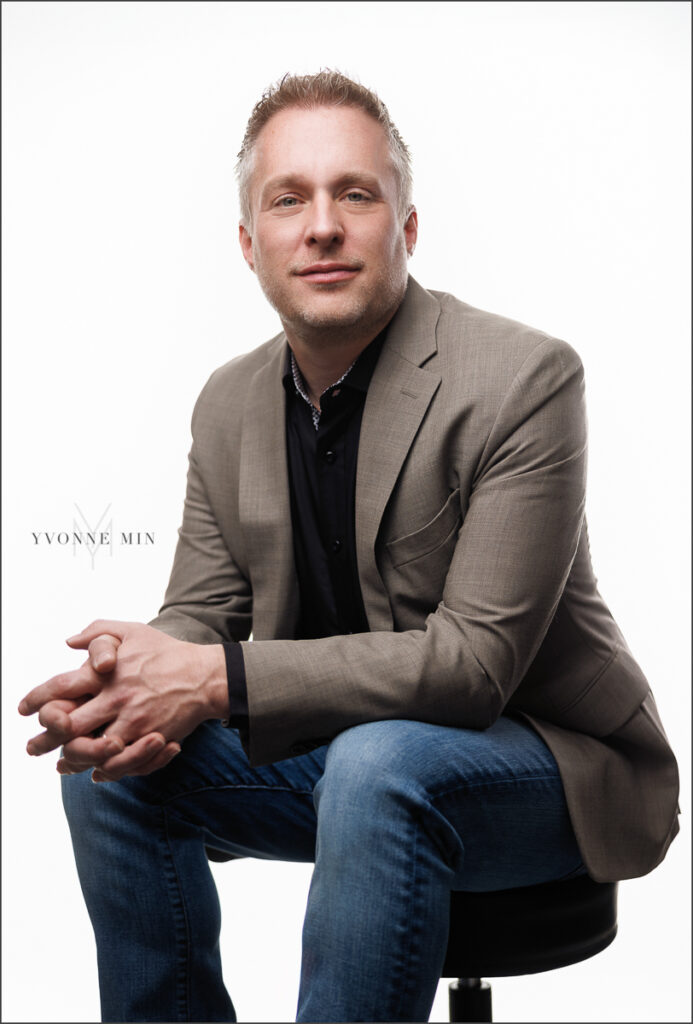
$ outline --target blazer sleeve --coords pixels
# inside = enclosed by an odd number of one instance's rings
[[[329,740],[341,730],[367,721],[402,718],[483,730],[495,721],[525,674],[544,637],[564,589],[577,548],[584,515],[586,467],[586,426],[582,364],[572,347],[547,337],[528,354],[499,404],[496,417],[480,451],[466,513],[459,530],[440,603],[421,629],[398,632],[375,632],[313,640],[268,640],[243,643],[249,702],[249,756],[252,764],[261,764],[289,757]],[[450,437],[453,445],[466,443],[462,426]]]
[[[179,639],[204,644],[245,640],[250,634],[252,626],[252,596],[250,584],[232,557],[225,542],[210,504],[198,466],[194,442],[190,453],[183,518],[168,587],[159,614],[148,624]]]

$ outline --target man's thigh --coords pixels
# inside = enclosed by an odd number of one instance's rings
[[[367,723],[341,733],[328,747],[324,775],[318,789],[340,794],[332,808],[356,806],[366,815],[368,803],[373,804],[373,816],[397,815],[403,806],[433,834],[453,873],[453,888],[481,891],[536,884],[583,872],[582,861],[570,821],[559,771],[553,755],[540,737],[524,722],[503,716],[483,732],[402,720]]]
[[[482,732],[401,720],[367,723],[344,731],[329,744],[304,755],[261,767],[251,767],[236,732],[215,722],[205,723],[184,741],[181,753],[165,768],[148,776],[127,778],[118,783],[92,784],[84,772],[81,788],[88,802],[104,800],[127,807],[150,805],[161,808],[166,815],[198,833],[205,845],[232,855],[307,862],[314,861],[317,821],[313,792],[319,780],[338,792],[344,807],[357,807],[359,820],[386,812],[387,799],[394,796],[397,806],[408,803],[414,815],[423,808],[449,831],[445,841],[455,853],[455,888],[487,890],[534,884],[559,878],[581,869],[581,859],[571,826],[557,764],[541,738],[526,724],[502,716],[493,726]],[[343,829],[350,828],[345,809]]]
[[[166,815],[198,830],[205,844],[232,855],[298,861],[314,861],[316,824],[312,790],[323,771],[326,747],[322,747],[308,754],[261,767],[251,767],[236,730],[223,728],[218,722],[206,722],[184,741],[181,752],[167,767],[149,776],[126,778],[121,783],[136,800],[161,807]]]

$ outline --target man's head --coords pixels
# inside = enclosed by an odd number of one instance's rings
[[[303,337],[303,341],[374,337],[394,313],[406,290],[407,259],[416,241],[417,217],[411,202],[411,176],[408,152],[381,101],[370,91],[335,72],[322,72],[314,76],[286,77],[265,95],[251,115],[238,165],[242,215],[239,237],[245,259],[257,275],[266,296],[279,313],[290,340]]]
[[[247,125],[236,168],[238,182],[241,223],[250,232],[252,223],[250,185],[254,164],[255,144],[262,129],[274,115],[291,107],[307,109],[345,106],[361,110],[380,124],[387,138],[392,162],[398,182],[399,210],[403,223],[412,206],[412,173],[410,152],[391,119],[386,106],[374,92],[336,71],[322,71],[313,75],[295,76],[287,74],[277,83],[269,87],[254,108]]]

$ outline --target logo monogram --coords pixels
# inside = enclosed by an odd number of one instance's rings
[[[110,502],[94,526],[90,524],[79,506],[74,502],[75,508],[86,530],[84,534],[77,520],[73,518],[73,552],[75,556],[79,547],[83,546],[90,556],[92,569],[94,569],[95,556],[102,547],[107,547],[109,555],[113,556],[113,541],[112,518],[104,525],[104,521],[111,507]]]

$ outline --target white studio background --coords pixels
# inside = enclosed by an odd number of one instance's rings
[[[586,368],[591,449],[588,502],[592,550],[601,590],[651,682],[684,778],[682,832],[657,872],[620,886],[620,933],[611,949],[581,965],[541,976],[494,981],[495,1018],[520,1021],[689,1021],[689,660],[688,537],[690,6],[685,3],[64,3],[3,3],[4,356],[4,1021],[92,1021],[99,1016],[94,948],[60,805],[54,756],[29,760],[23,746],[38,728],[15,714],[17,701],[32,686],[80,662],[63,641],[95,617],[148,620],[156,613],[166,584],[182,508],[190,413],[201,386],[213,368],[275,334],[279,324],[239,254],[233,168],[247,116],[266,85],[285,73],[337,67],[379,91],[413,152],[421,237],[411,270],[420,283],[566,338],[580,353]],[[242,1021],[293,1020],[298,982],[301,922],[310,866],[241,862],[215,867],[224,910],[224,973]],[[100,523],[114,532],[153,533],[155,542],[112,547],[95,556],[31,537]],[[447,1020],[446,983],[441,983],[431,1019]]]

